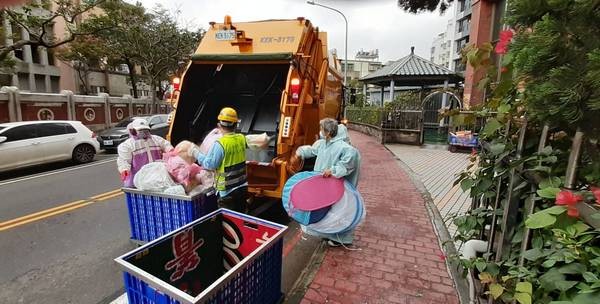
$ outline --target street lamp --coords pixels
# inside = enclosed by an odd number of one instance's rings
[[[345,24],[345,52],[344,73],[344,79],[343,83],[345,88],[347,82],[347,66],[348,56],[347,58],[348,50],[348,22],[344,14],[340,11],[334,8],[317,3],[314,2],[314,0],[308,0],[306,4],[318,6],[334,11],[338,13],[344,18]]]

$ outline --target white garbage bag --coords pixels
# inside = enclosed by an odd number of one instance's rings
[[[173,187],[179,185],[173,181],[173,180],[170,176],[165,163],[163,162],[153,162],[143,166],[134,176],[134,184],[137,189],[145,191],[162,192],[168,188]]]
[[[208,153],[215,142],[223,136],[219,129],[215,128],[206,135],[204,139],[199,148],[199,149],[204,155],[208,154]]]
[[[178,185],[167,188],[164,192],[165,194],[176,195],[180,195],[184,196],[187,195],[185,190],[183,186],[181,185]]]
[[[249,149],[254,150],[263,150],[268,148],[269,143],[270,139],[266,132],[265,133],[259,134],[252,134],[246,135],[246,141]]]

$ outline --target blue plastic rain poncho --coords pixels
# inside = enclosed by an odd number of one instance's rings
[[[335,137],[339,137],[343,139],[346,143],[351,144],[350,138],[348,134],[347,128],[344,124],[340,124],[338,125],[337,136]]]
[[[302,146],[297,149],[296,154],[304,159],[317,157],[313,171],[322,172],[329,168],[334,177],[341,178],[343,177],[356,187],[358,182],[361,159],[357,149],[347,143],[348,137],[347,131],[343,127],[343,132],[338,126],[338,134],[328,142],[324,139],[317,140],[312,146],[308,145]]]

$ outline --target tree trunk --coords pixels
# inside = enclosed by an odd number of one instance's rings
[[[150,87],[151,91],[151,99],[152,97],[150,113],[148,114],[154,114],[155,109],[156,105],[156,81],[155,79],[151,79],[151,83]]]
[[[133,98],[138,98],[137,85],[137,81],[134,69],[134,65],[133,64],[129,59],[130,58],[126,58],[125,61],[129,71],[129,77],[131,82],[133,93]]]
[[[89,95],[89,88],[87,82],[87,76],[88,72],[87,69],[84,70],[80,68],[77,68],[77,73],[82,85],[83,90],[81,93],[84,95]]]

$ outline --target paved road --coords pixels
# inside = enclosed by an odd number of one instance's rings
[[[126,208],[123,195],[115,191],[120,186],[115,167],[114,155],[99,155],[98,160],[89,165],[77,166],[58,164],[0,175],[0,254],[0,298],[2,303],[108,303],[123,293],[121,272],[113,259],[134,248],[129,239],[130,233]],[[289,290],[304,267],[318,244],[317,240],[300,238],[298,227],[290,224],[290,229],[284,241],[284,291]],[[281,218],[276,207],[267,211],[266,217],[273,219]]]

